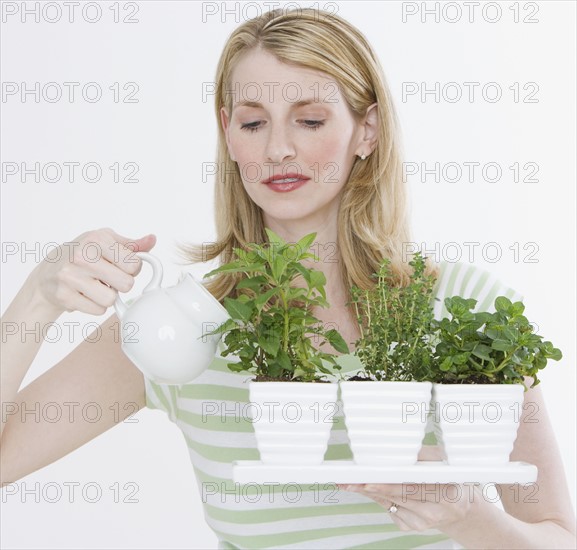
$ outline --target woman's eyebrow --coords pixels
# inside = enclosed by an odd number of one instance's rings
[[[232,109],[243,106],[257,108],[264,108],[263,104],[259,102],[244,100],[234,104]],[[297,108],[303,106],[316,103],[325,103],[312,98],[308,99],[305,99],[293,102],[292,108]]]

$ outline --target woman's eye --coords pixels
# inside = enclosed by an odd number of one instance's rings
[[[306,129],[315,130],[319,129],[324,123],[324,120],[303,119],[298,122],[301,122]],[[241,124],[241,129],[246,131],[255,132],[261,127],[261,121],[254,121],[256,122],[245,123]]]
[[[305,128],[311,129],[312,130],[316,130],[320,128],[324,123],[324,121],[322,120],[305,120],[301,121],[304,123]]]
[[[241,124],[241,130],[247,130],[251,132],[256,132],[258,128],[258,125],[260,125],[260,120],[255,122]]]

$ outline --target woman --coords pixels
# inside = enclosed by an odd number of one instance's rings
[[[329,309],[314,312],[321,320],[335,322],[351,347],[359,333],[347,304],[351,283],[365,287],[383,256],[391,258],[399,285],[407,280],[403,244],[409,243],[395,114],[390,95],[376,57],[362,35],[345,20],[313,9],[282,13],[274,11],[246,23],[234,32],[223,51],[217,73],[216,113],[220,123],[216,201],[217,243],[208,250],[201,247],[185,248],[191,261],[228,258],[234,246],[265,240],[264,226],[293,242],[311,231],[317,232],[316,251],[321,260],[313,265],[326,274]],[[124,355],[108,328],[118,323],[114,314],[102,326],[102,338],[95,344],[84,343],[43,376],[17,392],[40,344],[7,341],[2,354],[2,402],[71,401],[136,404],[164,410],[183,431],[201,490],[207,521],[220,538],[222,548],[288,547],[447,548],[455,543],[472,548],[570,548],[576,546],[572,512],[560,458],[538,388],[526,392],[526,399],[539,404],[539,423],[522,423],[511,459],[528,461],[539,466],[538,503],[515,502],[514,493],[503,488],[503,512],[478,493],[459,500],[430,491],[405,493],[400,485],[319,486],[279,485],[240,487],[232,482],[232,460],[259,458],[249,420],[224,409],[208,414],[203,403],[243,404],[248,400],[244,375],[230,372],[223,358],[216,358],[210,368],[191,384],[180,387],[164,387],[145,379]],[[141,265],[132,263],[132,250],[113,245],[135,243],[139,250],[149,251],[156,243],[152,235],[132,242],[108,229],[87,232],[75,239],[76,243],[97,242],[103,256],[96,262],[86,262],[80,254],[37,266],[3,317],[3,322],[48,323],[65,311],[103,314],[118,294],[130,289]],[[2,483],[11,482],[55,460],[116,424],[112,418],[71,424],[24,423],[15,415],[2,425]],[[518,295],[470,266],[440,266],[437,296],[453,291],[478,298],[485,308],[496,294]],[[327,459],[351,458],[341,423],[333,429]],[[234,281],[224,275],[210,282],[209,289],[220,300],[232,292]],[[440,458],[435,444],[425,447],[421,460]],[[344,369],[356,367],[351,357],[342,357]]]

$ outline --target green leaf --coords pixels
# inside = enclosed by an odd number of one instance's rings
[[[258,341],[258,345],[268,354],[274,357],[276,357],[280,347],[280,337],[278,333],[268,330],[266,334],[262,334]]]
[[[259,311],[267,304],[271,297],[278,293],[280,289],[275,287],[259,295],[255,298],[255,305]]]
[[[498,351],[509,352],[516,348],[515,344],[513,344],[507,341],[503,340],[494,340],[491,345],[491,348]]]
[[[317,233],[311,233],[306,235],[299,240],[296,245],[300,254],[307,253],[314,241],[316,237]]]
[[[525,308],[524,304],[520,301],[519,301],[512,303],[512,309],[511,307],[512,314],[516,316],[521,314],[524,312]]]
[[[498,327],[500,328],[487,328],[485,332],[488,337],[493,340],[498,340],[501,338],[502,332],[502,327]]]
[[[226,270],[232,267],[238,267],[243,264],[238,261],[233,261],[235,262],[230,262],[222,265],[210,271],[203,276],[203,278],[207,278],[219,273],[221,273]]]
[[[229,314],[233,319],[238,319],[247,322],[249,321],[252,314],[252,307],[248,306],[248,305],[241,302],[237,299],[233,299],[225,296],[224,302],[224,306]]]
[[[452,363],[456,365],[463,365],[467,363],[469,356],[467,353],[461,353],[451,358],[453,359]]]
[[[257,350],[251,346],[249,345],[244,345],[240,350],[238,354],[241,358],[251,361],[255,358]]]
[[[477,300],[471,298],[467,299],[460,298],[464,306],[467,310],[473,310],[477,303]]]
[[[349,349],[347,344],[339,332],[335,329],[329,329],[325,335],[330,344],[337,352],[342,353],[349,353]]]
[[[505,313],[509,313],[512,307],[512,303],[507,297],[503,296],[500,296],[495,299],[495,309],[499,312]]]
[[[278,247],[279,247],[283,246],[287,244],[282,238],[270,229],[265,227],[265,231],[268,237],[270,243],[272,243]]]
[[[290,302],[290,300],[294,300],[301,299],[305,297],[307,293],[307,289],[300,287],[290,287],[287,293],[287,298]]]
[[[307,378],[307,373],[308,372],[301,367],[297,367],[294,371],[292,378],[293,380]]]
[[[209,336],[210,335],[221,334],[229,331],[233,329],[237,328],[237,323],[232,319],[228,319],[223,323],[221,323],[218,327],[211,331],[203,334],[201,337]]]
[[[483,360],[490,361],[491,359],[491,348],[484,344],[478,343],[472,351],[473,355]]]
[[[251,273],[255,272],[258,273],[263,273],[263,263],[256,263],[244,265],[234,262],[235,265],[226,266],[222,266],[212,271],[205,275],[205,278],[213,274],[218,273],[238,273],[242,272]]]
[[[311,270],[306,268],[301,264],[299,263],[295,263],[294,268],[302,275],[304,279],[307,283],[310,288],[311,285],[311,281],[310,276]]]
[[[317,305],[321,307],[328,308],[330,305],[325,296],[318,295],[312,299],[310,303],[313,305]],[[322,291],[324,295],[324,288]]]
[[[519,330],[513,327],[504,326],[502,331],[502,335],[503,337],[511,342],[515,342],[519,339],[520,335],[520,334]]]
[[[543,356],[539,354],[540,355],[535,356],[535,365],[539,370],[544,368],[547,364],[547,359]]]
[[[315,270],[311,270],[310,277],[310,288],[318,290],[322,298],[326,299],[326,295],[324,287],[326,283],[326,277],[322,271]]]
[[[283,370],[290,371],[292,371],[292,366],[290,358],[286,352],[282,349],[280,349],[276,357],[276,360]]]
[[[441,371],[446,372],[450,370],[452,366],[452,356],[451,358],[450,356],[445,358],[442,362],[439,367]]]
[[[262,286],[267,284],[267,278],[263,275],[257,275],[259,276],[245,278],[240,281],[236,284],[236,288],[239,289],[247,288],[252,290],[256,292],[260,290]]]
[[[491,313],[487,312],[478,312],[475,317],[478,322],[481,323],[480,326],[489,322],[492,320],[493,316]]]
[[[287,266],[287,262],[282,253],[279,253],[272,258],[271,267],[272,265],[272,274],[275,281],[281,281],[282,276]]]

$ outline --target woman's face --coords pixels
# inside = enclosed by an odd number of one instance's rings
[[[234,69],[232,75],[232,113],[221,108],[221,118],[231,158],[238,164],[243,184],[249,196],[263,211],[265,226],[276,226],[274,220],[280,221],[298,220],[313,228],[336,218],[340,193],[347,180],[356,155],[371,153],[365,141],[363,126],[354,119],[334,80],[323,73],[282,63],[271,54],[257,48],[243,56]],[[264,183],[275,177],[282,178],[280,183]]]

